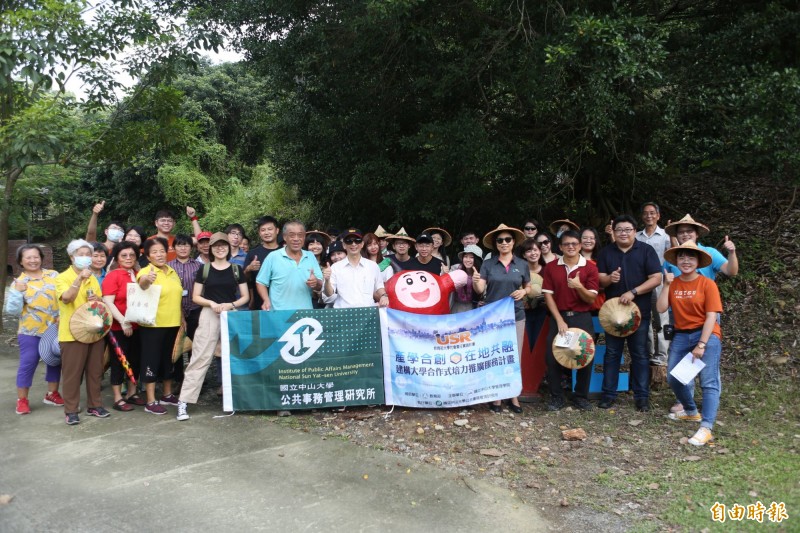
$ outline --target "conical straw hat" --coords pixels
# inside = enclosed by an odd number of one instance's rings
[[[618,296],[607,300],[600,309],[599,314],[599,321],[605,332],[617,337],[627,337],[637,330],[641,321],[641,313],[637,305],[633,303],[627,305],[621,304]]]
[[[592,336],[584,330],[577,328],[569,328],[567,331],[572,333],[572,341],[569,347],[556,346],[560,336],[558,335],[554,338],[552,348],[554,357],[563,367],[571,369],[580,369],[590,364],[594,358],[595,352],[595,344]]]
[[[75,311],[70,319],[69,327],[71,335],[79,342],[90,344],[102,339],[107,334],[111,327],[112,321],[112,316],[107,306],[103,303],[98,301],[88,302],[80,307]]]

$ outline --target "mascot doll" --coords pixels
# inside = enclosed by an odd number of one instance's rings
[[[461,270],[456,270],[441,276],[424,271],[408,270],[397,273],[386,284],[386,289],[389,299],[389,308],[419,314],[435,315],[448,314],[450,310],[450,297],[453,291],[466,285],[470,281],[467,274]]]

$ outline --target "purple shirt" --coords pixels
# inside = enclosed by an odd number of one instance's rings
[[[182,307],[185,317],[192,310],[201,307],[193,302],[192,295],[194,284],[197,273],[204,265],[195,259],[190,259],[185,263],[180,262],[177,258],[166,263],[176,271],[180,279],[183,288],[185,292],[182,298]]]

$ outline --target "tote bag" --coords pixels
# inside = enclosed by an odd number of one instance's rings
[[[161,291],[161,285],[151,285],[147,290],[143,290],[137,283],[127,283],[127,308],[125,316],[126,321],[145,326],[155,326],[156,317]]]

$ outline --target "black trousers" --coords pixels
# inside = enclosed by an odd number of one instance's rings
[[[561,388],[561,378],[564,367],[557,362],[553,355],[552,348],[553,341],[558,332],[558,327],[555,319],[551,316],[548,334],[546,360],[548,382],[552,398],[563,398],[563,392]],[[573,396],[588,399],[588,395],[593,365],[591,363],[581,369],[577,370],[577,379]],[[562,319],[567,323],[568,327],[580,328],[593,336],[594,328],[590,312],[582,312],[571,316],[565,316],[562,312]]]

